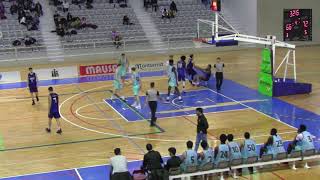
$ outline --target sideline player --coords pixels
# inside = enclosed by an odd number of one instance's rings
[[[179,61],[177,63],[178,80],[179,84],[182,80],[182,87],[183,85],[182,93],[186,92],[185,91],[185,87],[186,71],[186,64],[185,59],[186,61],[186,56],[182,55],[184,56],[181,56]]]
[[[54,92],[52,87],[49,87],[48,89],[49,93],[48,100],[49,109],[48,116],[49,119],[48,124],[48,128],[46,128],[46,130],[49,134],[51,131],[52,118],[55,118],[57,123],[58,129],[56,133],[61,134],[62,132],[61,126],[60,123],[59,102],[59,98],[58,94]]]
[[[141,82],[140,77],[138,72],[137,72],[135,67],[132,67],[131,70],[132,74],[131,76],[132,84],[132,88],[135,99],[134,103],[131,105],[137,109],[141,109],[141,105],[139,95],[140,90],[141,86]]]
[[[34,96],[35,95],[37,102],[39,101],[38,94],[38,89],[37,84],[38,80],[37,76],[35,72],[33,72],[33,70],[30,66],[28,76],[28,86],[32,100],[32,105],[35,105]]]
[[[120,58],[119,59],[118,64],[121,64],[120,73],[119,71],[121,78],[122,84],[124,84],[126,76],[129,66],[129,62],[125,54],[123,53],[122,53]]]
[[[113,83],[114,89],[112,97],[111,95],[111,100],[115,99],[117,97],[115,96],[119,96],[120,91],[124,88],[123,87],[122,75],[121,77],[122,73],[122,66],[123,65],[119,64],[118,65],[115,72],[114,77]],[[125,100],[125,97],[123,96],[120,97],[122,98],[120,99]]]
[[[182,101],[182,98],[180,92],[178,88],[177,76],[176,69],[175,67],[172,67],[172,71],[169,73],[168,88],[168,92],[166,101],[169,102],[170,98],[170,93],[172,88],[173,88],[178,96],[179,101]]]

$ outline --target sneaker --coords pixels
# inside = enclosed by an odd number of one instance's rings
[[[181,96],[179,96],[178,99],[179,101],[183,101]]]
[[[62,133],[62,129],[60,129],[55,133],[60,134]]]
[[[124,101],[125,101],[125,97],[123,96],[119,97]]]
[[[136,101],[130,106],[134,107],[138,106],[137,105]]]
[[[307,165],[309,164],[306,163],[304,167],[306,169],[310,169],[311,167]]]
[[[51,129],[47,128],[45,129],[47,133],[50,133],[51,131]]]
[[[33,99],[32,101],[32,105],[35,105],[35,101]]]
[[[39,100],[39,97],[37,95],[36,99],[38,103]]]
[[[141,110],[141,105],[137,105],[136,107],[135,105],[135,108]]]

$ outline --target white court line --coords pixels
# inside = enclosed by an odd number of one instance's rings
[[[209,90],[228,99],[230,99],[230,100],[240,104],[243,106],[244,106],[254,111],[264,115],[281,123],[293,128],[293,129],[297,129],[297,128],[289,124],[283,122],[279,119],[273,117],[269,115],[255,109],[243,103],[233,99],[234,98],[231,98],[223,94],[217,92],[211,89],[207,88]]]
[[[83,118],[95,120],[106,121],[118,120],[122,118],[109,118],[111,119],[103,118],[98,118],[87,116],[85,116],[79,113],[80,110],[89,106],[91,106],[99,104],[107,104],[104,102],[101,102],[97,103],[93,103],[82,106],[77,109],[76,109],[75,113],[79,116]]]
[[[75,169],[74,169],[79,179],[79,180],[83,180],[83,179],[77,169],[76,167]]]
[[[120,116],[126,121],[129,122],[124,116],[111,105],[108,103],[106,99],[103,99],[104,102],[112,109]]]

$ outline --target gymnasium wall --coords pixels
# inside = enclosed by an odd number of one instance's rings
[[[239,32],[243,32],[249,34],[247,35],[252,35],[256,36],[257,34],[257,1],[261,1],[259,0],[222,0],[222,12],[223,14],[223,10],[227,10],[227,12],[231,14],[232,18],[231,22]],[[239,25],[235,24],[239,23]]]
[[[293,8],[302,9],[312,9],[313,26],[312,29],[313,38],[313,42],[320,42],[320,0],[258,0],[257,9],[258,7],[258,20],[257,27],[259,36],[264,36],[269,34],[277,36],[277,39],[283,40],[283,9],[295,9]]]

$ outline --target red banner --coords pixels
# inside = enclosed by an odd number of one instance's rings
[[[81,66],[79,68],[79,72],[80,76],[93,75],[97,75],[110,74],[115,73],[117,66],[117,64],[101,64],[97,65],[93,65]]]

